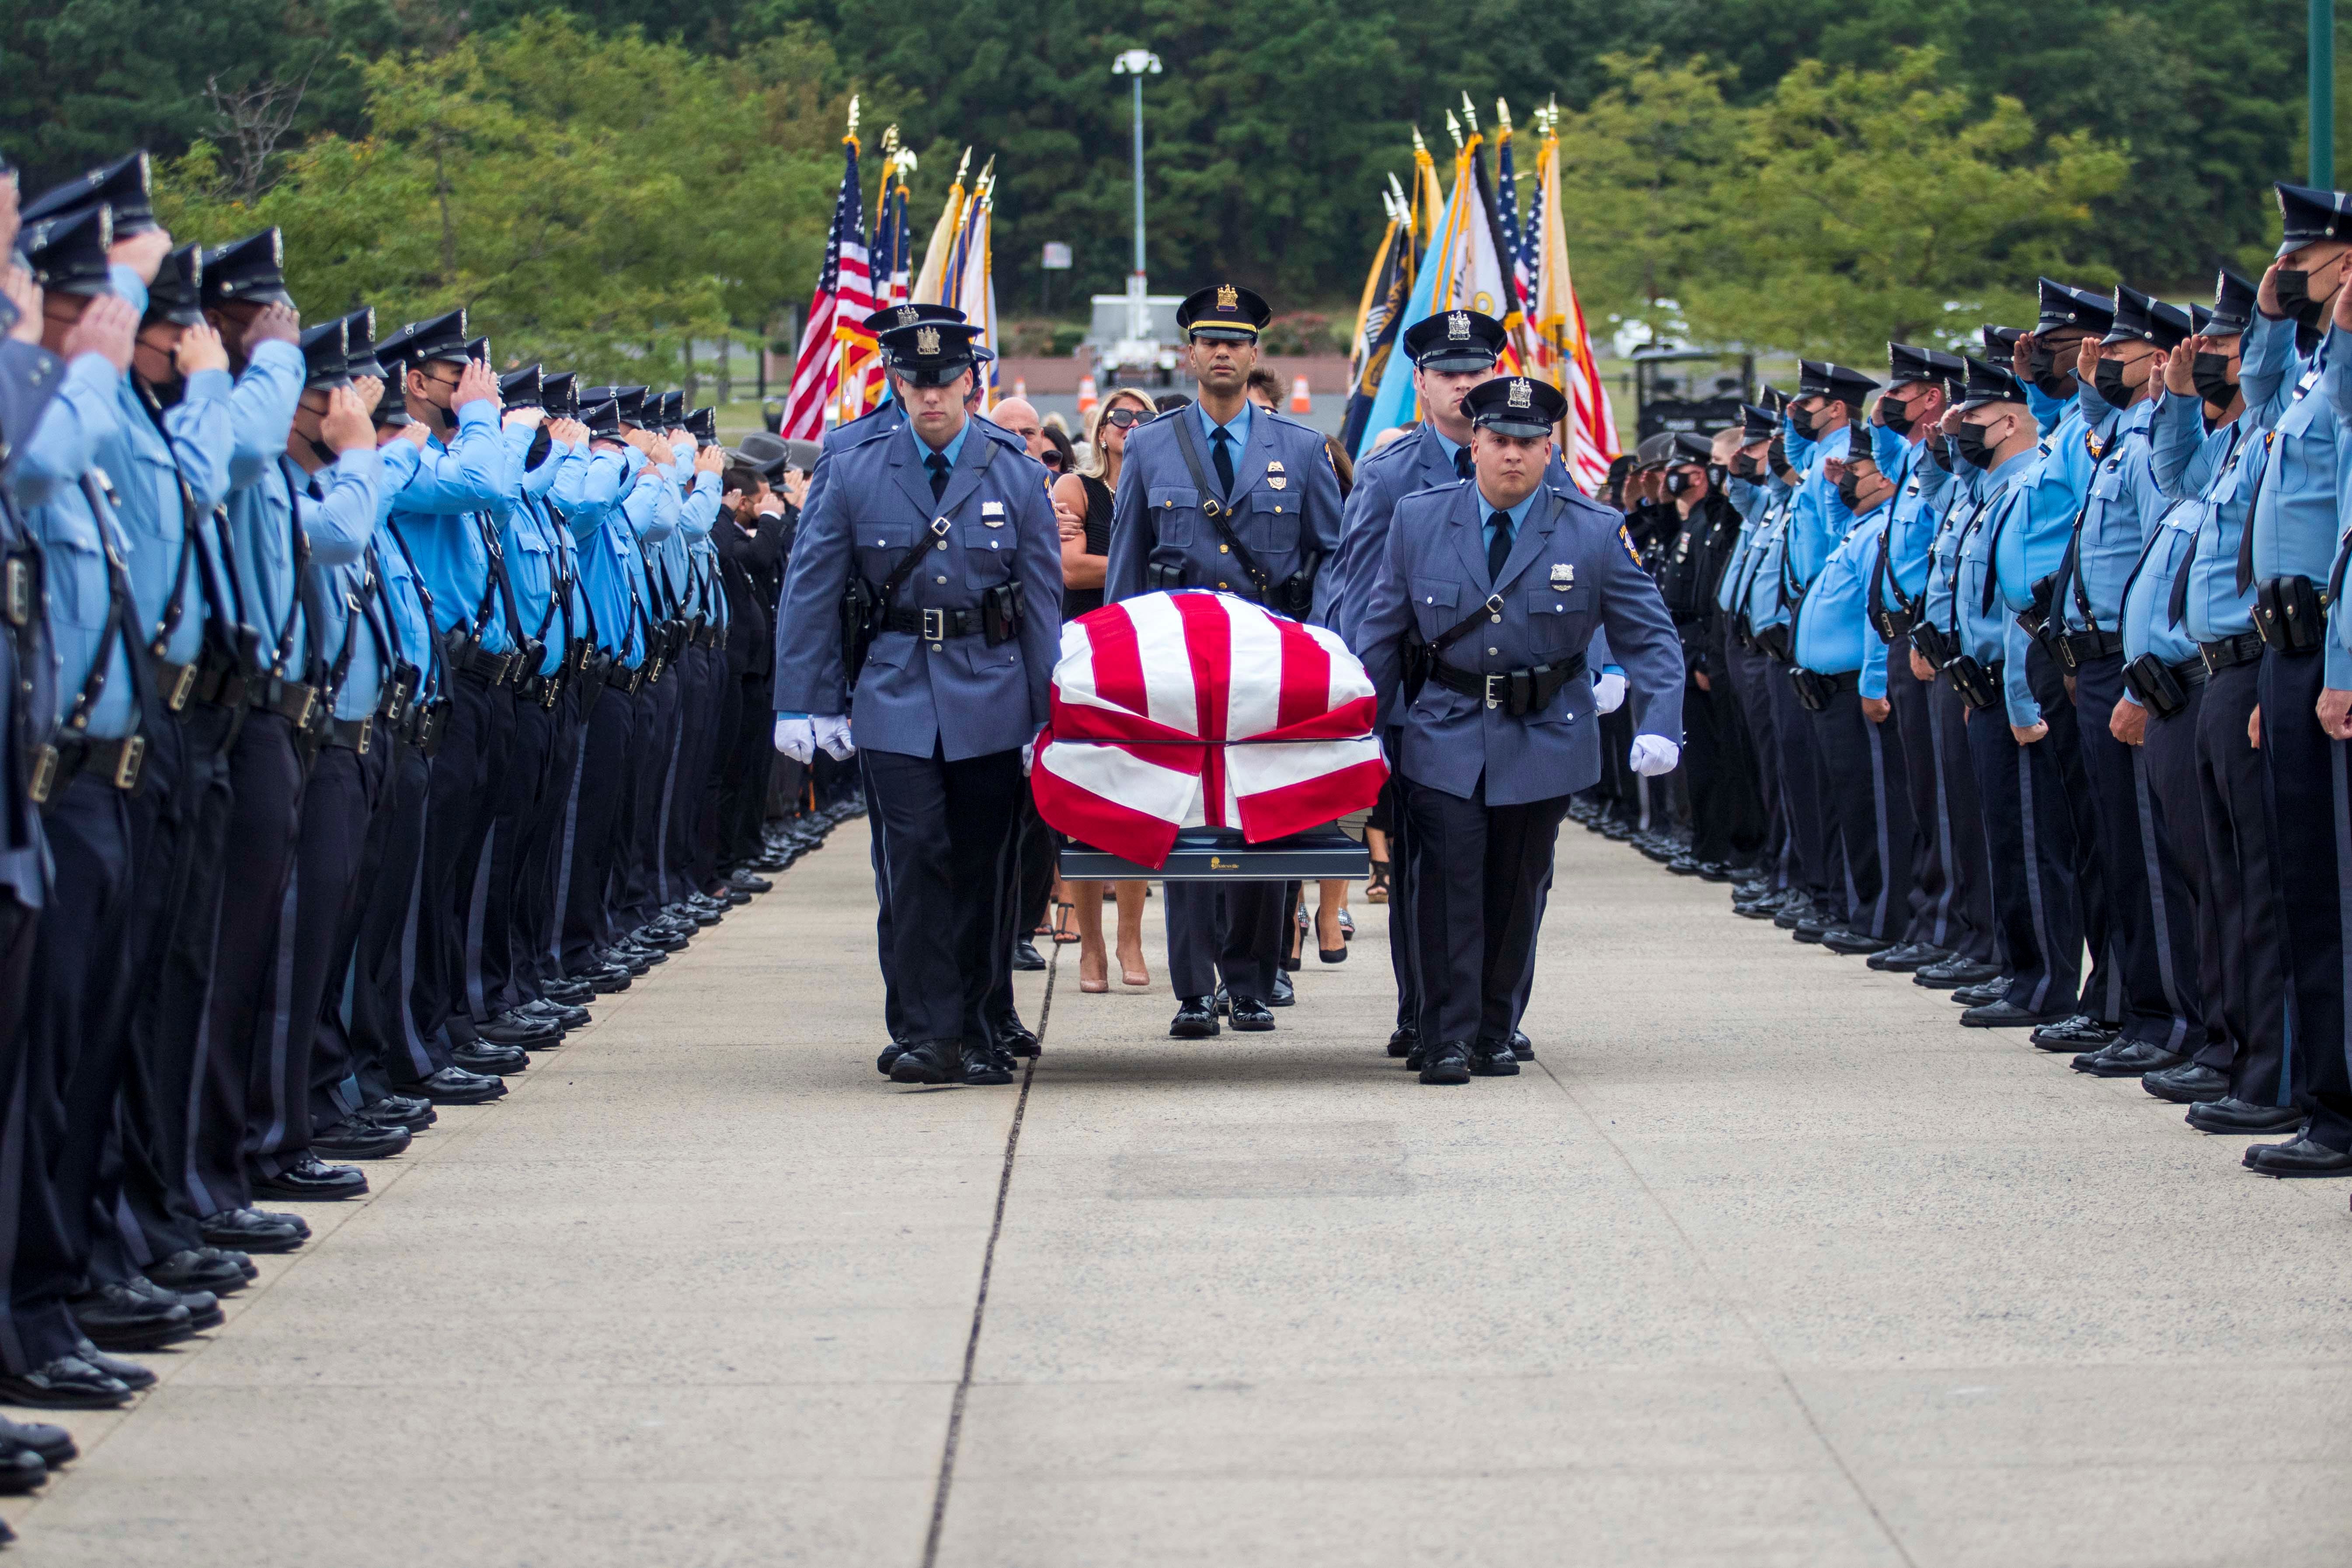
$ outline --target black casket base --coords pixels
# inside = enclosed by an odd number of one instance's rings
[[[1198,826],[1181,829],[1164,867],[1155,869],[1073,841],[1059,851],[1059,875],[1071,880],[1363,880],[1370,877],[1368,848],[1332,825],[1275,840],[1251,846],[1235,828]]]

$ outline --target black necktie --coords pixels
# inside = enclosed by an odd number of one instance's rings
[[[931,492],[935,500],[941,497],[948,483],[950,468],[945,454],[934,452],[925,460],[930,475],[929,481]]]
[[[2196,553],[2196,534],[2192,531],[2171,586],[2168,604],[2168,626],[2177,626],[2180,625],[2186,609],[2190,574]]]
[[[1513,522],[1507,511],[1496,510],[1491,516],[1489,521],[1491,535],[1487,548],[1487,566],[1491,586],[1499,586],[1499,577],[1512,549],[1515,534]]]
[[[2259,465],[2246,509],[2235,571],[2234,592],[2242,596],[2252,588],[2254,579],[2254,521],[2257,503],[2266,476],[2270,442],[2266,437],[2263,448],[2250,454]]]
[[[1455,448],[1453,459],[1453,465],[1457,479],[1467,480],[1473,477],[1471,456],[1467,446]]]
[[[1212,430],[1213,463],[1224,493],[1228,497],[1232,495],[1235,471],[1230,447],[1233,438],[1229,431],[1222,426]]]

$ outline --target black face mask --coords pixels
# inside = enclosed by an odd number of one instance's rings
[[[526,454],[525,466],[530,468],[536,468],[543,463],[552,445],[551,437],[543,419],[535,431],[533,440]]]
[[[1849,468],[1836,483],[1835,489],[1842,502],[1851,510],[1858,510],[1861,478],[1855,470]]]
[[[2118,407],[2128,406],[2137,391],[2124,382],[2125,367],[2119,361],[2102,359],[2094,369],[2094,384],[2099,395],[2111,405]]]
[[[1768,447],[1767,461],[1769,471],[1776,473],[1788,466],[1784,437],[1775,434]]]
[[[2237,394],[2237,381],[2232,361],[2227,356],[2202,352],[2192,357],[2191,378],[2198,394],[2206,402],[2226,408]]]
[[[2283,312],[2306,328],[2317,328],[2326,307],[2326,302],[2313,297],[2309,290],[2309,272],[2303,270],[2282,270],[2275,275],[2275,289]]]
[[[322,465],[331,467],[338,459],[339,454],[315,437],[306,437],[305,438],[316,457]]]
[[[1687,492],[1692,487],[1693,476],[1686,471],[1675,471],[1666,476],[1664,486],[1665,493],[1671,496],[1679,496]]]
[[[1710,463],[1706,468],[1706,476],[1712,488],[1719,490],[1728,479],[1728,468],[1723,464]]]
[[[2060,371],[2055,352],[2037,346],[2029,353],[2029,380],[2046,395],[2055,399],[2063,399],[2070,395],[2073,379],[2071,371]]]
[[[1762,463],[1744,452],[1735,453],[1729,467],[1730,476],[1744,480],[1752,481],[1760,479],[1763,476]]]
[[[1887,400],[1882,400],[1879,406],[1879,417],[1885,428],[1895,437],[1907,438],[1915,426],[1916,421],[1905,405]]]
[[[1790,421],[1797,435],[1806,440],[1814,440],[1819,438],[1817,420],[1821,414],[1826,413],[1826,409],[1815,411],[1791,405],[1787,411]]]
[[[1981,469],[1989,469],[1993,464],[1992,448],[1985,440],[1987,426],[1963,423],[1958,426],[1954,437],[1954,442],[1960,456],[1965,461]]]

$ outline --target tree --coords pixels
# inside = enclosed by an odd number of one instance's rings
[[[391,55],[365,68],[365,134],[319,136],[288,159],[281,179],[251,204],[223,188],[216,153],[205,142],[168,170],[158,201],[173,232],[215,241],[274,223],[286,232],[289,286],[313,317],[373,303],[383,329],[462,304],[490,331],[500,364],[544,358],[600,376],[674,380],[686,342],[761,324],[778,301],[805,289],[817,267],[837,171],[841,106],[818,85],[830,62],[805,37],[780,38],[738,61],[711,60],[631,31],[603,37],[560,15],[522,19],[502,34],[464,39],[440,56]]]

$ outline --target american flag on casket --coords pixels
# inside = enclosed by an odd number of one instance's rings
[[[1371,806],[1388,773],[1375,735],[1376,697],[1361,666],[1336,633],[1276,616],[1244,599],[1202,591],[1152,593],[1107,606],[1066,624],[1053,684],[1049,723],[1034,760],[1032,786],[1042,818],[1075,840],[1156,868],[1164,864],[1181,826],[1235,826],[1251,844],[1280,838]]]

